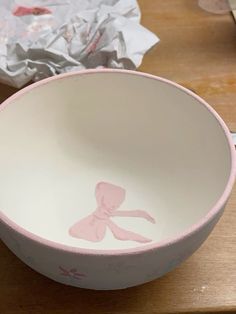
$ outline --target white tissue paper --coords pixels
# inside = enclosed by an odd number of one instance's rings
[[[28,0],[0,0],[0,82],[19,88],[31,81],[36,81],[57,74],[83,69],[103,67],[126,69],[135,69],[141,64],[144,53],[159,41],[158,37],[147,29],[140,25],[140,11],[136,0]]]

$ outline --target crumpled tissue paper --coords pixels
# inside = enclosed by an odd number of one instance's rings
[[[127,69],[136,69],[141,63],[144,54],[159,41],[158,37],[140,24],[141,13],[136,0],[32,0],[0,0],[1,7],[0,14],[0,82],[19,88],[31,81],[36,81],[54,75],[77,70],[101,67]]]

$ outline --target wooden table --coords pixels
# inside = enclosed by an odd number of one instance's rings
[[[71,313],[122,314],[195,313],[219,313],[236,312],[236,187],[228,204],[224,215],[207,241],[196,253],[178,268],[160,279],[145,285],[121,291],[100,292],[82,290],[57,284],[33,271],[21,262],[1,243],[0,248],[0,314],[22,313],[27,314],[33,313],[38,314],[42,313],[59,314]],[[168,78],[177,82],[193,90],[207,100],[223,118],[231,130],[236,130],[236,26],[231,15],[211,15],[198,8],[196,0],[141,0],[140,4],[143,16],[142,20],[144,25],[159,35],[161,41],[145,58],[140,70]],[[14,92],[14,89],[1,85],[0,90],[1,101]]]

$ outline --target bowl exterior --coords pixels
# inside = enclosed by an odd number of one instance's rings
[[[197,96],[178,85],[167,80],[150,75],[130,71],[108,70],[91,70],[90,73],[104,72],[120,72],[134,75],[138,75],[162,81],[181,89],[193,97],[206,107],[206,109],[212,113],[221,125],[222,128],[228,141],[231,158],[231,169],[228,181],[222,195],[219,198],[214,206],[209,210],[208,214],[195,224],[188,230],[172,239],[168,239],[160,242],[154,242],[149,245],[125,250],[115,251],[89,250],[66,246],[46,240],[28,232],[11,221],[0,211],[0,237],[13,253],[34,270],[58,282],[69,285],[83,288],[103,290],[120,289],[131,287],[150,281],[162,276],[174,268],[196,251],[209,235],[222,214],[226,201],[232,189],[236,171],[236,167],[234,146],[229,132],[222,120],[213,109]],[[2,108],[7,105],[17,97],[21,96],[28,92],[33,87],[27,87],[11,98],[2,105]],[[49,82],[58,78],[51,78],[35,84],[33,88]],[[59,77],[64,78],[73,75],[78,75],[78,72],[73,74],[65,74]],[[89,73],[81,71],[79,74]]]
[[[122,289],[142,284],[153,280],[162,276],[177,266],[196,251],[209,235],[222,214],[224,207],[205,224],[200,228],[189,233],[188,236],[180,238],[176,241],[170,242],[166,245],[158,246],[154,249],[139,251],[137,253],[109,254],[109,251],[102,254],[83,253],[61,249],[56,249],[51,246],[23,235],[2,221],[0,221],[0,235],[3,241],[12,252],[25,263],[33,269],[55,281],[68,285],[83,288],[101,290],[109,290]]]

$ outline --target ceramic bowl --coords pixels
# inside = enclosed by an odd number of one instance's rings
[[[3,242],[25,263],[40,273],[56,281],[78,287],[94,289],[119,289],[138,285],[160,277],[189,257],[205,240],[221,216],[232,187],[235,176],[235,162],[234,147],[227,127],[215,111],[200,98],[188,90],[165,79],[130,71],[110,70],[92,70],[84,72],[62,75],[39,82],[23,89],[3,103],[0,115],[0,222],[0,231]]]

